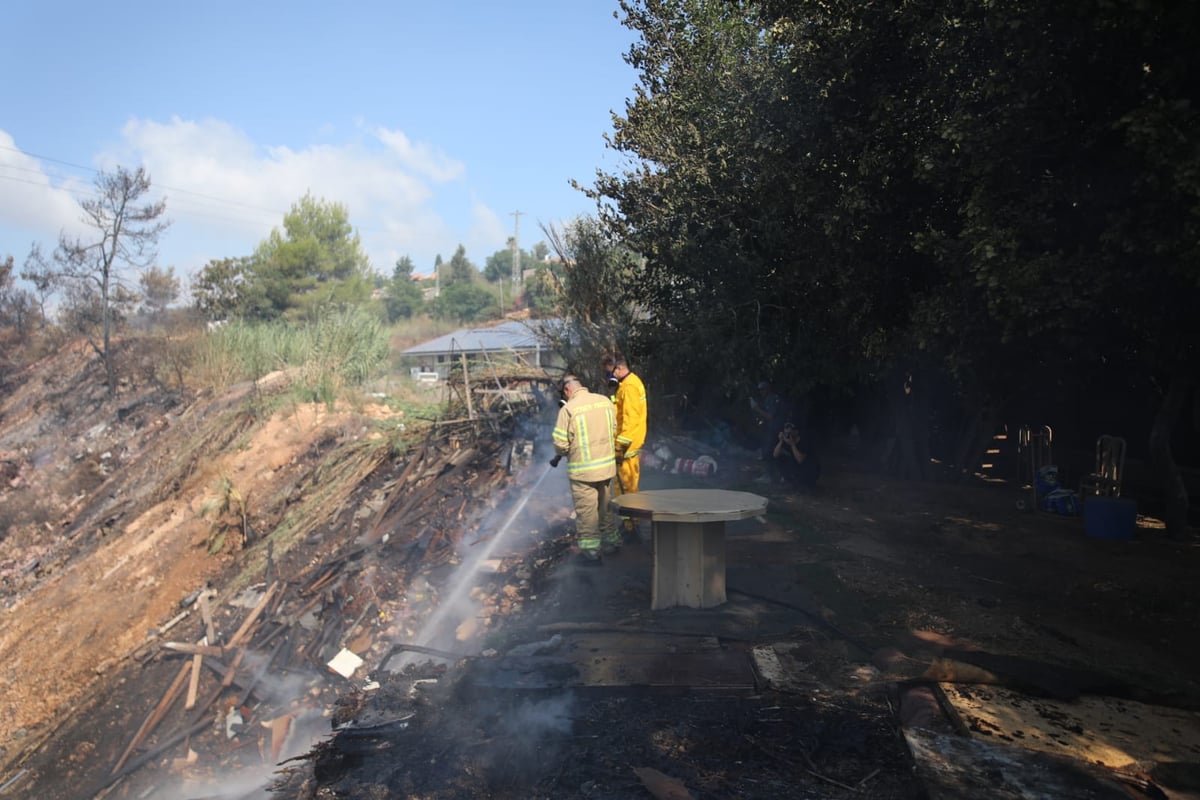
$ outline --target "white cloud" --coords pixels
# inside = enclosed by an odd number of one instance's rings
[[[94,191],[91,182],[73,175],[56,173],[53,177],[39,160],[22,152],[12,136],[4,130],[0,130],[0,226],[26,233],[32,241],[39,240],[47,251],[53,250],[60,231],[77,232],[83,228],[80,218],[81,212],[77,199]]]
[[[218,119],[187,120],[175,117],[165,121],[134,118],[125,123],[119,144],[95,156],[95,163],[108,170],[120,165],[143,165],[150,175],[155,192],[165,195],[171,226],[160,239],[159,262],[189,275],[210,259],[248,255],[282,220],[284,215],[305,193],[345,205],[375,269],[387,275],[400,255],[412,256],[419,272],[430,268],[436,253],[448,257],[459,242],[465,245],[472,260],[480,261],[507,241],[511,221],[473,198],[463,182],[466,166],[429,143],[412,141],[404,132],[358,123],[356,139],[303,146],[256,142],[241,129]],[[78,197],[92,189],[92,174],[70,176],[22,152],[6,132],[0,132],[0,232],[20,231],[9,239],[19,241],[26,233],[52,247],[60,229],[78,230]]]
[[[481,270],[485,259],[497,250],[503,248],[513,233],[511,226],[506,229],[506,222],[492,209],[475,198],[471,206],[471,221],[467,241],[464,243],[470,257]]]
[[[176,221],[171,237],[195,231],[227,242],[232,239],[246,242],[241,251],[214,251],[209,257],[247,254],[275,227],[279,227],[287,210],[308,191],[318,198],[345,205],[376,270],[387,273],[399,254],[430,258],[453,234],[431,205],[435,198],[428,177],[442,182],[462,173],[463,166],[439,154],[431,146],[411,144],[401,132],[377,130],[382,147],[357,142],[313,145],[298,150],[285,145],[258,146],[243,132],[220,120],[193,121],[173,118],[168,122],[134,119],[126,124],[122,149],[130,152],[125,162],[144,163],[154,183],[168,198],[168,214]]]
[[[381,142],[407,167],[440,183],[458,179],[464,175],[465,167],[461,162],[451,159],[440,151],[425,143],[414,143],[401,131],[378,127],[374,132]]]

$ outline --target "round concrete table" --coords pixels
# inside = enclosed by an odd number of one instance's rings
[[[652,591],[652,609],[657,610],[677,606],[704,608],[718,606],[726,601],[725,576],[725,522],[761,516],[767,508],[767,498],[747,492],[699,489],[669,489],[623,494],[613,499],[610,505],[621,515],[651,520],[654,553]]]

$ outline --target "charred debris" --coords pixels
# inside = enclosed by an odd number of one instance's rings
[[[439,600],[440,581],[459,561],[462,550],[485,541],[491,532],[480,527],[504,502],[514,480],[548,439],[546,391],[551,379],[540,369],[487,366],[471,369],[465,361],[443,384],[444,416],[409,424],[409,445],[365,476],[348,471],[330,473],[357,484],[327,494],[340,500],[306,537],[305,546],[293,547],[277,558],[269,532],[245,543],[240,560],[243,570],[225,586],[202,586],[181,601],[179,613],[152,633],[114,683],[137,688],[122,695],[131,705],[140,698],[148,707],[127,731],[93,721],[59,720],[51,736],[87,740],[88,757],[65,768],[80,797],[162,797],[167,784],[219,785],[244,772],[259,776],[249,796],[221,788],[220,797],[260,796],[276,765],[289,758],[302,758],[311,744],[347,722],[362,696],[359,677],[378,674],[386,696],[440,673],[457,654],[411,644]],[[537,572],[567,545],[550,543],[516,563],[493,562],[487,591],[475,593],[474,629],[457,631],[463,639],[478,641],[497,618],[517,611],[535,584]],[[35,784],[52,768],[38,763],[36,751],[15,765],[4,791],[19,791],[22,778]],[[428,661],[390,673],[383,669],[401,650],[423,655]],[[117,703],[118,689],[109,687],[92,704]],[[370,736],[372,729],[356,722],[354,737]],[[401,723],[388,719],[373,733]]]

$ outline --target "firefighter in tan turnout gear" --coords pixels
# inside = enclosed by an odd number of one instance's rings
[[[640,452],[644,445],[647,432],[647,394],[643,381],[631,371],[625,358],[619,355],[612,355],[603,357],[602,365],[606,373],[618,382],[614,397],[617,425],[616,442],[617,484],[614,490],[615,495],[638,492],[640,479]],[[622,519],[622,525],[626,532],[632,533],[635,527],[635,521],[627,517]]]
[[[616,430],[615,409],[609,398],[586,389],[574,375],[566,375],[559,386],[564,402],[559,411],[552,435],[556,455],[550,463],[556,466],[564,456],[567,460],[568,478],[576,515],[577,546],[585,563],[600,564],[601,550],[614,551],[620,542],[609,508],[611,485],[616,469],[614,442]]]

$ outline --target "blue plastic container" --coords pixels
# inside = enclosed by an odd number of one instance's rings
[[[1090,537],[1113,540],[1132,540],[1136,535],[1136,502],[1132,499],[1119,497],[1095,496],[1087,497],[1083,505],[1084,526],[1086,534]]]

